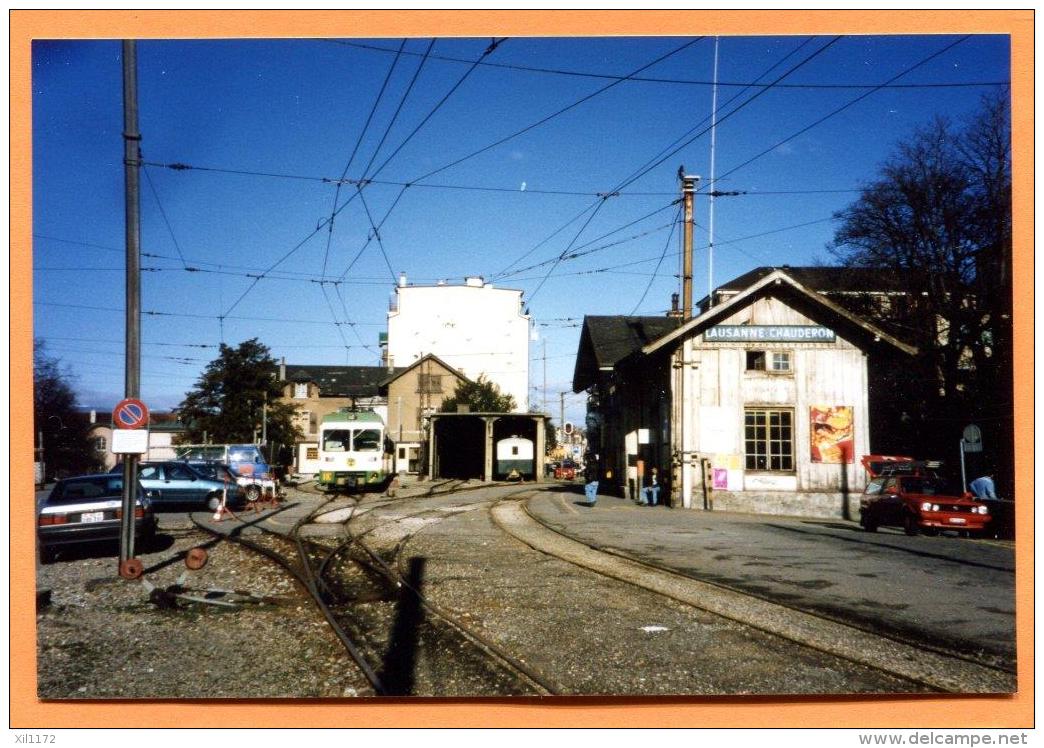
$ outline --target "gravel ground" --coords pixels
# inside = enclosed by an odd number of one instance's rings
[[[439,606],[452,611],[558,686],[561,693],[591,695],[663,695],[899,693],[921,690],[910,682],[795,644],[618,581],[608,579],[525,547],[493,524],[488,512],[478,510],[445,517],[410,538],[403,555],[427,559],[424,593]]]
[[[69,554],[38,569],[38,589],[51,589],[51,602],[38,608],[38,696],[42,699],[182,698],[314,698],[371,695],[369,686],[305,593],[281,567],[230,542],[220,542],[208,547],[209,561],[201,571],[187,571],[180,554],[212,539],[175,515],[161,515],[161,533],[155,546],[137,554],[146,567],[145,579],[163,589],[186,574],[185,585],[196,591],[218,588],[278,596],[278,603],[252,604],[232,609],[197,603],[165,610],[150,602],[148,592],[140,581],[124,581],[116,575],[115,546],[100,546]]]

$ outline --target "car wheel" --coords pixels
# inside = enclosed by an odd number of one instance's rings
[[[938,528],[924,528],[923,533],[927,536],[934,537],[940,534]]]
[[[915,536],[919,534],[920,530],[916,517],[910,513],[904,516],[904,530],[906,535],[911,536]]]
[[[873,533],[877,531],[878,525],[870,518],[868,514],[864,514],[860,516],[860,524],[865,531]]]
[[[255,484],[247,485],[245,493],[246,500],[251,502],[256,501],[261,497],[262,491],[261,487]]]

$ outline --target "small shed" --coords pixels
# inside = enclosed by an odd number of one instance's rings
[[[674,500],[684,506],[818,516],[853,516],[852,505],[866,481],[856,456],[869,452],[868,357],[877,355],[908,356],[917,350],[795,280],[783,270],[775,270],[740,292],[643,347],[630,365],[639,365],[663,354],[669,355],[670,441]]]

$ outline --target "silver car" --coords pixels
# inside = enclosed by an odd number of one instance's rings
[[[40,504],[37,523],[41,563],[51,563],[59,549],[66,546],[104,541],[119,541],[121,531],[123,479],[121,475],[97,474],[69,478],[58,481],[47,498]],[[135,509],[135,534],[147,542],[154,534],[157,524],[145,489],[141,487]]]

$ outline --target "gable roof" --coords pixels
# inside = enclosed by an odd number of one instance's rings
[[[798,301],[808,308],[813,314],[818,311],[876,341],[884,341],[909,355],[916,355],[917,348],[904,343],[872,324],[848,311],[822,294],[808,289],[782,270],[773,269],[758,281],[717,306],[712,307],[673,331],[643,347],[642,352],[647,354],[656,352],[674,341],[698,334],[711,325],[745,307],[761,296],[789,297]]]
[[[838,293],[874,293],[907,292],[920,278],[921,273],[903,272],[876,268],[821,266],[803,266],[793,267],[785,265],[780,267],[758,267],[718,287],[715,292],[730,292],[737,293],[753,285],[775,271],[780,270],[801,285],[820,294]]]
[[[676,329],[682,321],[677,317],[653,316],[585,316],[574,371],[573,392],[581,392],[595,382],[598,371],[611,371],[617,362],[631,355],[651,342]]]
[[[457,369],[451,366],[434,354],[429,353],[423,356],[409,366],[405,367],[396,368],[392,370],[384,370],[388,375],[378,384],[382,389],[400,377],[421,364],[426,361],[434,361],[454,375],[467,382],[471,381],[467,376]]]
[[[320,397],[343,397],[354,398],[378,396],[380,383],[391,373],[399,370],[380,366],[337,366],[315,365],[289,365],[285,367],[287,382],[314,382],[320,387]]]

